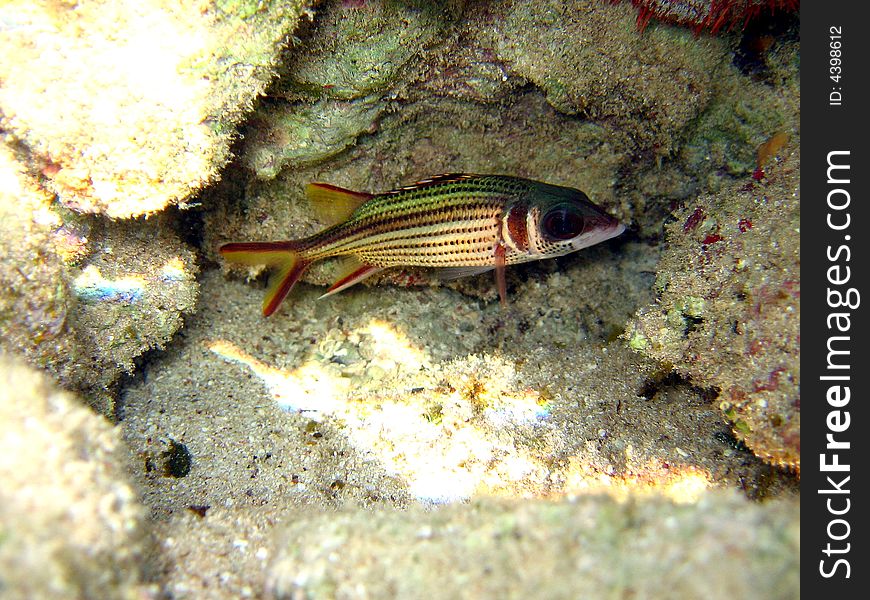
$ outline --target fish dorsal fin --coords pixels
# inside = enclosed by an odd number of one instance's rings
[[[396,194],[425,188],[436,185],[461,181],[477,177],[477,175],[461,173],[446,173],[437,175],[418,181],[413,184],[392,190],[383,195]]]
[[[306,186],[305,193],[311,204],[317,218],[327,226],[335,225],[348,219],[359,206],[372,198],[373,194],[354,191],[329,184],[316,182],[312,182]]]

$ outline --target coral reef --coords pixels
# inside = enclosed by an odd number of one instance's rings
[[[380,95],[403,82],[425,56],[423,52],[438,45],[455,16],[446,2],[411,0],[407,2],[334,2],[324,4],[316,16],[316,24],[298,32],[301,47],[288,49],[275,86],[270,90],[270,94],[289,99],[327,98],[346,101]]]
[[[112,413],[114,401],[113,387],[122,373],[134,370],[134,358],[153,348],[162,347],[182,324],[181,313],[193,311],[197,295],[196,262],[193,253],[179,238],[165,218],[151,220],[149,224],[109,222],[78,216],[57,206],[50,195],[30,176],[8,147],[0,146],[0,256],[4,257],[0,271],[0,330],[3,334],[0,345],[5,351],[23,355],[30,363],[51,370],[66,388],[79,390],[95,408],[107,415]]]
[[[594,121],[608,123],[616,143],[625,144],[624,154],[647,152],[668,156],[673,150],[677,135],[709,102],[713,78],[725,55],[725,45],[714,38],[699,40],[680,30],[664,29],[640,37],[627,32],[630,15],[626,6],[606,6],[599,2],[583,2],[570,7],[558,1],[539,2],[514,0],[499,18],[497,27],[486,27],[487,22],[480,23],[481,36],[513,72],[532,82],[542,90],[551,104],[562,113],[583,115]]]
[[[0,594],[12,597],[237,598],[251,597],[524,595],[790,597],[798,593],[799,465],[799,40],[796,17],[750,24],[705,21],[716,37],[665,23],[637,31],[637,12],[629,2],[349,0],[266,2],[242,0],[15,2],[0,7],[0,107],[0,353],[22,357],[44,375],[0,358],[0,514]],[[263,281],[258,270],[229,272],[215,251],[221,242],[297,238],[319,229],[302,192],[311,180],[377,193],[448,171],[502,173],[579,188],[629,227],[624,235],[576,254],[508,269],[508,308],[499,307],[491,274],[443,283],[430,271],[395,268],[328,299],[317,300],[336,263],[318,264],[270,319],[260,317]],[[770,2],[657,2],[656,11],[688,6],[743,16]],[[77,396],[54,391],[45,374]]]
[[[182,325],[182,314],[192,312],[195,306],[198,286],[195,277],[198,271],[194,254],[178,237],[172,228],[156,220],[151,227],[122,223],[97,224],[91,229],[93,253],[76,268],[72,286],[78,302],[76,310],[70,317],[70,326],[76,329],[79,342],[87,347],[93,347],[104,361],[116,369],[131,372],[134,367],[133,359],[148,350],[162,347]]]
[[[686,197],[665,229],[666,250],[657,271],[657,303],[640,311],[625,335],[632,348],[666,363],[699,385],[719,390],[722,413],[732,423],[735,435],[766,460],[800,471],[799,340],[799,154],[799,97],[796,47],[785,34],[776,42],[769,42],[765,60],[766,77],[748,79],[735,68],[722,69],[714,98],[699,119],[687,131],[687,138],[677,157],[685,186],[710,190],[698,198]],[[651,193],[675,172],[667,166],[660,174],[651,168],[636,177],[640,188]]]
[[[737,73],[736,67],[721,70],[722,76],[715,84],[716,92],[714,98],[703,113],[687,131],[687,138],[680,152],[680,161],[684,170],[713,189],[730,178],[740,178],[752,173],[757,166],[757,150],[765,141],[786,129],[790,129],[796,121],[794,99],[799,96],[795,79],[787,85],[774,88],[762,82],[748,81]],[[787,68],[797,74],[797,62],[792,62]]]
[[[128,480],[125,451],[121,448],[118,432],[105,420],[82,406],[78,400],[52,386],[44,374],[0,355],[0,479],[4,483],[0,488],[0,588],[3,598],[144,598],[155,594],[155,587],[145,583],[144,559],[147,550],[145,510]]]
[[[637,25],[639,30],[643,31],[652,18],[693,28],[696,33],[707,30],[714,34],[723,29],[741,27],[765,14],[774,14],[778,12],[797,12],[799,8],[799,0],[630,0],[638,10]]]
[[[216,246],[225,241],[297,238],[316,229],[301,192],[311,179],[368,191],[383,191],[444,171],[498,172],[532,177],[581,188],[625,222],[633,222],[643,236],[655,235],[671,201],[685,198],[726,175],[752,171],[756,146],[786,123],[791,107],[766,85],[747,82],[728,62],[727,45],[716,38],[694,39],[689,32],[663,27],[639,36],[632,30],[630,8],[591,2],[581,11],[568,11],[559,3],[510,3],[496,15],[484,6],[468,6],[432,15],[411,5],[403,6],[402,27],[392,34],[410,44],[401,54],[401,66],[372,81],[371,69],[346,62],[385,36],[384,8],[379,2],[330,4],[301,35],[304,47],[288,50],[288,62],[305,72],[304,86],[292,72],[278,81],[246,127],[240,162],[254,173],[254,182],[232,181],[206,196],[206,250],[214,259]],[[435,282],[424,272],[387,273],[367,283]],[[325,284],[333,275],[326,267],[305,274],[307,281]],[[329,73],[343,73],[339,92],[329,82]],[[790,78],[796,71],[796,61],[783,57]],[[325,52],[344,38],[340,55]],[[562,44],[562,39],[585,40],[582,44]],[[532,83],[542,91],[517,90]],[[370,25],[361,24],[361,16],[373,17]],[[365,82],[354,88],[352,75]]]
[[[246,128],[239,162],[252,171],[252,180],[225,182],[205,196],[206,251],[214,259],[216,246],[227,241],[294,238],[316,229],[301,192],[306,183],[315,179],[365,191],[383,191],[444,171],[491,172],[525,176],[580,188],[626,223],[633,220],[649,234],[659,221],[646,218],[646,197],[615,194],[614,184],[626,171],[634,173],[677,152],[681,133],[703,113],[716,89],[715,74],[727,69],[727,45],[716,39],[695,40],[689,32],[665,28],[640,37],[633,28],[630,8],[589,1],[579,10],[567,10],[558,2],[539,4],[516,1],[495,12],[484,4],[435,11],[403,4],[401,21],[384,21],[383,13],[398,10],[378,2],[330,4],[300,36],[305,46],[288,50],[288,69],[298,67],[305,76],[289,73],[275,85]],[[375,77],[365,64],[354,66],[349,60],[387,38],[403,39],[404,50],[388,46],[401,66]],[[435,283],[427,272],[390,272],[366,283]],[[328,266],[306,272],[305,280],[323,284],[333,276]],[[656,202],[675,195],[658,187],[652,191]],[[333,73],[343,73],[338,92],[330,81]],[[581,44],[563,44],[563,39],[586,40]],[[339,43],[344,53],[327,53]]]
[[[342,3],[329,4],[304,36],[304,48],[288,51],[287,73],[269,92],[271,102],[262,106],[248,130],[252,135],[243,154],[261,157],[270,147],[280,161],[284,145],[295,149],[280,163],[254,159],[247,161],[260,177],[272,177],[283,164],[296,165],[322,159],[322,145],[339,150],[354,143],[367,128],[376,129],[379,114],[400,111],[405,124],[432,110],[447,111],[472,124],[477,103],[491,104],[506,99],[507,93],[530,82],[542,90],[550,104],[562,114],[581,114],[604,127],[607,136],[596,145],[613,144],[619,153],[655,152],[667,157],[679,132],[698,114],[709,100],[713,76],[725,57],[726,44],[715,39],[695,40],[686,32],[662,29],[639,38],[630,28],[630,11],[625,7],[604,5],[596,0],[585,0],[571,10],[557,0],[543,3],[515,0],[495,12],[487,5],[469,5],[461,11],[439,10],[437,3],[406,4],[399,9],[389,3],[367,2],[359,6]],[[435,127],[424,122],[402,136],[405,140],[428,136]],[[338,115],[348,115],[360,123],[333,131]],[[280,128],[273,125],[276,106],[285,115]],[[444,98],[464,101],[458,109]],[[536,121],[542,122],[553,117],[544,112]],[[564,39],[583,41],[564,45]]]
[[[67,332],[65,324],[73,303],[70,279],[64,267],[63,255],[51,236],[61,225],[61,219],[50,210],[51,196],[34,183],[7,146],[0,145],[0,259],[0,347],[4,351],[22,353],[34,364],[65,374],[70,360],[78,353],[74,338]],[[65,251],[74,256],[82,238],[72,233],[63,237]]]
[[[799,313],[800,305],[799,248],[800,217],[798,151],[790,144],[782,150],[787,159],[771,167],[768,176],[758,183],[733,184],[714,195],[706,195],[680,209],[666,229],[667,247],[659,267],[656,285],[659,296],[654,305],[641,309],[626,333],[630,346],[649,356],[665,361],[699,385],[716,387],[721,392],[720,405],[725,416],[733,423],[733,432],[757,454],[777,464],[800,470]]]
[[[280,49],[306,9],[306,1],[272,2],[219,1],[211,5],[195,0],[182,2],[89,0],[84,2],[4,2],[0,9],[0,53],[11,60],[0,61],[0,126],[28,151],[28,168],[45,176],[45,184],[64,205],[78,211],[103,213],[115,218],[154,213],[171,204],[184,203],[200,186],[215,181],[228,156],[234,129],[269,80]]]

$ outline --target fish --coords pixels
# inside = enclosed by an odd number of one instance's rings
[[[273,269],[262,306],[264,317],[273,314],[312,262],[332,257],[345,257],[341,274],[322,297],[338,292],[390,267],[435,267],[446,280],[494,270],[501,305],[507,305],[505,266],[565,255],[620,235],[626,227],[594,203],[580,190],[513,176],[454,173],[435,176],[402,188],[375,194],[350,190],[326,183],[312,182],[304,190],[318,218],[328,227],[306,238],[280,241],[231,242],[221,245],[218,252],[226,261],[251,266],[264,265]]]

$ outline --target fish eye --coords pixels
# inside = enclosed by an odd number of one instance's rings
[[[584,218],[575,207],[568,205],[559,205],[547,212],[543,217],[541,224],[542,232],[545,236],[554,240],[569,240],[578,236],[583,232],[584,226]]]

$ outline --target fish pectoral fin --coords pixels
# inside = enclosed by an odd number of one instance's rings
[[[442,267],[437,270],[437,276],[443,281],[450,281],[487,272],[493,269],[493,266],[464,266],[462,267]]]
[[[348,219],[359,206],[372,198],[373,194],[358,192],[325,183],[312,182],[308,184],[305,189],[306,196],[311,204],[316,217],[327,226],[335,225]]]
[[[507,306],[506,268],[506,248],[504,244],[500,242],[496,245],[495,252],[495,274],[500,303],[503,308]]]
[[[319,298],[324,298],[343,290],[361,281],[366,278],[383,270],[383,267],[378,267],[362,263],[357,257],[349,257],[344,260],[339,276],[325,293]]]

